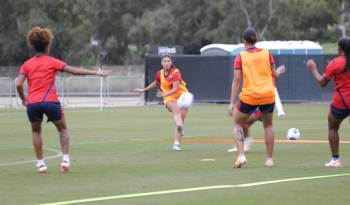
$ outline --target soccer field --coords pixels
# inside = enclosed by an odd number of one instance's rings
[[[53,125],[44,123],[43,130],[45,153],[49,170],[47,174],[38,174],[34,165],[34,152],[32,147],[30,127],[24,110],[18,111],[0,110],[0,130],[1,134],[0,153],[0,204],[42,204],[58,202],[62,204],[72,204],[75,199],[78,204],[169,205],[177,204],[196,205],[267,204],[269,205],[321,204],[350,204],[350,143],[350,126],[347,118],[340,131],[341,140],[346,141],[340,145],[340,152],[344,167],[340,168],[327,168],[322,165],[331,158],[328,143],[321,142],[327,140],[327,121],[328,105],[308,104],[291,104],[285,106],[287,116],[283,118],[274,117],[274,123],[276,139],[284,139],[288,128],[295,127],[301,130],[301,140],[316,140],[311,143],[276,142],[274,156],[275,168],[264,168],[265,154],[264,143],[258,142],[253,145],[251,151],[247,154],[248,164],[241,169],[233,169],[232,165],[235,158],[225,150],[232,147],[232,121],[227,115],[227,105],[196,105],[189,111],[185,126],[185,135],[181,153],[172,151],[173,135],[173,123],[171,113],[167,112],[163,106],[108,108],[101,111],[97,109],[66,109],[65,114],[67,119],[71,141],[72,168],[68,174],[62,174],[59,169],[60,160],[58,135]],[[256,122],[251,129],[251,134],[254,139],[263,139],[262,123]]]

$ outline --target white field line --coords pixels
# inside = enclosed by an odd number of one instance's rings
[[[56,202],[43,204],[38,205],[60,205],[73,204],[93,202],[111,200],[130,198],[161,195],[169,194],[200,191],[207,190],[221,189],[236,188],[240,188],[258,186],[270,184],[282,183],[289,182],[307,180],[311,180],[329,178],[339,177],[350,176],[350,173],[342,173],[340,174],[328,175],[314,176],[294,178],[275,180],[266,181],[250,183],[241,184],[233,185],[226,185],[208,186],[189,188],[180,189],[164,190],[165,191],[148,192],[131,194],[117,195],[113,196],[99,197],[82,199],[67,201]]]
[[[33,163],[37,161],[35,160],[28,160],[26,161],[22,161],[12,162],[0,163],[0,166],[4,166],[17,165],[29,163]],[[42,148],[45,150],[51,151],[55,153],[56,153],[56,155],[47,157],[43,159],[54,159],[59,157],[62,156],[61,152],[57,150],[49,148]]]

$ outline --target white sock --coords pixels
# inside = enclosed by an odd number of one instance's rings
[[[45,159],[40,159],[42,160],[37,160],[36,162],[36,166],[39,167],[43,165],[46,166],[44,160]]]
[[[179,141],[175,141],[174,144],[175,145],[180,145],[180,142]]]
[[[240,153],[238,156],[238,158],[243,158],[241,157],[245,158],[245,154],[244,153]]]
[[[62,159],[62,161],[64,161],[68,163],[69,165],[70,163],[70,158],[69,154],[63,154]]]

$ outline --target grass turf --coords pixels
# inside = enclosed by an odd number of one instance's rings
[[[263,166],[265,158],[265,148],[263,143],[253,144],[251,152],[247,153],[248,163],[243,169],[232,169],[234,157],[225,151],[233,145],[229,143],[183,143],[183,152],[175,152],[171,150],[173,139],[173,127],[172,116],[161,106],[148,106],[146,107],[118,108],[108,108],[101,111],[94,109],[65,109],[71,140],[72,171],[66,175],[59,172],[59,158],[47,160],[50,171],[46,174],[37,174],[33,162],[14,165],[5,165],[4,163],[32,160],[34,155],[31,143],[30,127],[24,111],[14,111],[4,110],[0,111],[0,130],[1,135],[0,152],[0,199],[3,204],[34,204],[128,194],[217,185],[239,184],[298,177],[326,175],[350,172],[350,144],[342,144],[339,149],[344,164],[344,168],[336,169],[326,168],[322,166],[330,157],[328,144],[306,144],[276,143],[274,157],[275,167],[270,169]],[[200,205],[207,204],[294,204],[348,204],[350,197],[348,193],[350,186],[350,176],[343,177],[309,180],[240,188],[221,189],[102,201],[87,203],[91,204],[128,204],[132,205],[145,204],[196,204]],[[303,140],[327,140],[327,121],[328,105],[308,104],[285,105],[287,116],[283,118],[274,117],[276,139],[284,139],[288,128],[295,127],[300,128]],[[232,139],[232,121],[226,114],[227,105],[196,105],[190,111],[186,120],[185,133],[188,139]],[[44,147],[59,150],[58,136],[52,124],[43,123]],[[256,139],[263,138],[262,124],[258,122],[251,127],[251,135]],[[350,126],[346,119],[340,130],[341,140],[349,140]],[[45,150],[45,157],[57,155],[51,150]],[[201,159],[216,159],[202,163]]]

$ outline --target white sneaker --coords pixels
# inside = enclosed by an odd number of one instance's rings
[[[250,150],[250,148],[254,141],[252,137],[248,137],[244,139],[244,151],[246,152]],[[227,150],[227,152],[237,152],[238,150],[236,145],[232,148]]]
[[[69,171],[70,164],[68,162],[64,161],[63,161],[60,166],[60,169],[62,173],[65,173]]]
[[[265,166],[268,167],[273,167],[274,165],[272,158],[267,158],[265,162]]]
[[[342,167],[342,164],[340,159],[334,160],[335,159],[331,159],[330,162],[326,163],[325,166],[328,167],[334,167],[339,168],[337,167]]]
[[[246,159],[245,155],[241,155],[237,157],[236,161],[233,166],[235,168],[240,168],[245,164],[247,163],[247,159]]]
[[[173,150],[176,151],[182,151],[182,150],[179,144],[174,144],[173,146]]]

